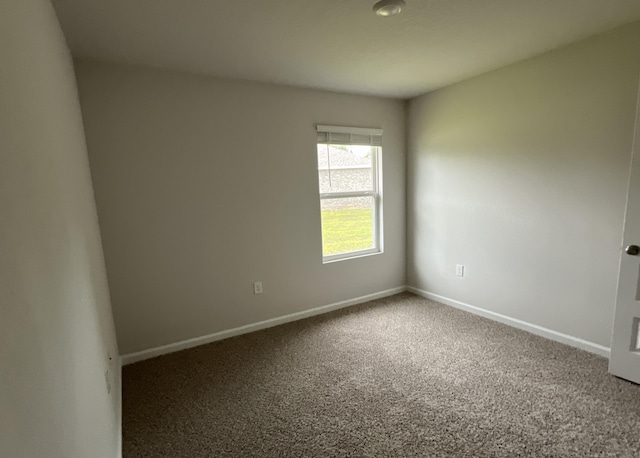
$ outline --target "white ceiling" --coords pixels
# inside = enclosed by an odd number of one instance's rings
[[[334,90],[405,98],[426,92],[526,58],[640,18],[640,0],[406,0],[407,6],[401,15],[389,18],[379,18],[370,10],[375,0],[53,0],[74,56],[150,65],[220,76]]]

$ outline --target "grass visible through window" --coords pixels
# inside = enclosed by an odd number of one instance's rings
[[[372,209],[345,209],[343,210],[322,210],[323,254],[325,256],[353,251],[368,249],[373,247],[373,230]]]

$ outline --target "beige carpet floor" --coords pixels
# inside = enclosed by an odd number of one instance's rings
[[[504,457],[527,456],[568,457],[640,457],[640,386],[609,376],[605,359],[406,293],[339,311],[126,366],[123,372],[124,457]]]

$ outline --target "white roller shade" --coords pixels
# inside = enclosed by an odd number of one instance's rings
[[[368,128],[361,128],[338,126],[333,126],[317,125],[317,143],[327,144],[356,145],[382,146],[382,129]]]

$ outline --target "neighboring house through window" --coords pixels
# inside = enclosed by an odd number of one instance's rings
[[[382,130],[318,125],[317,134],[318,171],[322,227],[323,262],[328,262],[382,252],[382,221],[381,164]]]

